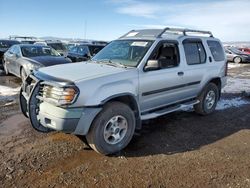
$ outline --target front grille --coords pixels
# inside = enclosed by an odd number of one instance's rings
[[[32,93],[32,91],[35,85],[37,84],[38,80],[37,81],[34,77],[28,76],[24,83],[23,84],[22,88],[24,93],[27,95],[25,96],[30,96]]]

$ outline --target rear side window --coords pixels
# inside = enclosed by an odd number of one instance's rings
[[[185,54],[187,63],[189,65],[201,64],[206,62],[206,54],[204,48],[202,44],[202,42],[198,41],[197,42],[191,41],[189,42],[185,42],[183,43],[184,47]]]
[[[225,59],[224,54],[223,48],[222,48],[221,44],[217,41],[208,40],[207,43],[209,47],[213,57],[215,61],[223,61]]]

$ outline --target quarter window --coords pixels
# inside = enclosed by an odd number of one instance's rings
[[[202,42],[195,42],[191,41],[193,42],[184,42],[184,47],[186,59],[188,65],[192,65],[205,63],[206,61],[206,54],[204,48],[202,44]]]
[[[225,60],[224,53],[223,49],[220,43],[216,41],[209,40],[208,42],[207,40],[207,43],[210,49],[212,55],[215,61],[221,61]]]

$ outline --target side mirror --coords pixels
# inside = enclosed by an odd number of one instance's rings
[[[159,70],[160,68],[159,61],[157,60],[148,60],[144,69],[146,71]]]

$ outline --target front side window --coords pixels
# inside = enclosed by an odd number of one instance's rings
[[[203,43],[199,41],[195,42],[191,41],[189,42],[185,42],[183,43],[186,59],[188,65],[192,65],[205,63],[206,61],[206,54],[204,48],[202,44]]]
[[[99,62],[103,60],[107,61],[114,63],[118,63],[125,66],[136,67],[144,56],[153,43],[153,41],[139,40],[118,40],[110,43],[97,54],[96,54],[92,60],[97,61]]]
[[[217,41],[208,40],[207,43],[209,47],[213,57],[215,61],[224,61],[225,59],[224,55],[224,51],[220,43]]]
[[[150,60],[158,60],[161,69],[162,68],[170,68],[175,67],[179,65],[179,52],[177,44],[168,42],[163,42],[165,43],[161,43],[151,55],[149,59]]]

